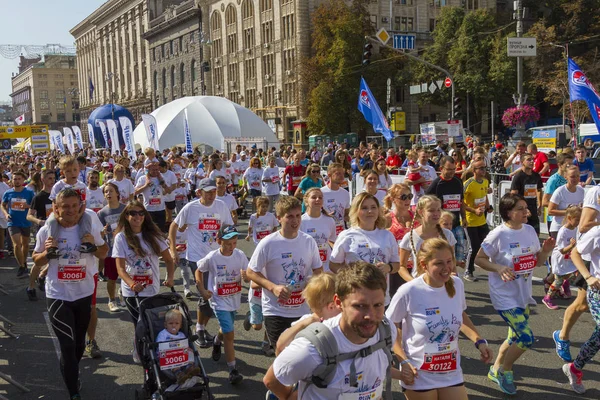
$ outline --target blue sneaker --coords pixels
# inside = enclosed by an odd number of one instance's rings
[[[265,397],[266,400],[278,400],[278,397],[273,394],[270,390],[268,390]]]
[[[566,340],[561,340],[559,336],[561,330],[557,330],[553,332],[553,339],[555,343],[556,348],[556,352],[559,357],[566,362],[572,362],[572,359],[570,351],[570,341]]]
[[[493,382],[497,384],[499,383],[498,374],[495,370],[494,372],[493,366],[490,366],[490,368],[488,374],[488,378]]]
[[[515,395],[517,392],[516,387],[514,384],[514,377],[512,371],[505,371],[498,374],[498,384],[501,390],[505,393],[511,395]]]

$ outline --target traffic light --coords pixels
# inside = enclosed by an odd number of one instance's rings
[[[462,108],[461,101],[460,97],[454,97],[453,101],[454,119],[460,119],[462,115]]]
[[[372,55],[371,51],[373,47],[371,43],[367,42],[364,46],[364,48],[362,60],[362,64],[363,66],[367,66],[369,65],[371,61],[370,59]]]

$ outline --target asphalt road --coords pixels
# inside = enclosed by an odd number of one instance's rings
[[[0,331],[0,373],[7,374],[30,389],[30,393],[21,393],[17,388],[0,378],[0,398],[31,400],[36,399],[68,399],[59,371],[57,353],[44,313],[46,309],[43,293],[38,293],[40,301],[28,302],[25,292],[26,280],[17,280],[14,260],[0,260],[0,283],[9,294],[0,294],[0,314],[15,323],[11,330],[20,336],[16,340]],[[534,296],[539,304],[532,309],[531,323],[536,339],[535,346],[520,359],[514,369],[518,394],[511,398],[533,400],[540,399],[600,399],[600,368],[596,362],[589,363],[584,372],[584,383],[587,388],[586,394],[580,396],[571,391],[566,378],[560,369],[563,363],[555,354],[551,333],[561,327],[563,311],[569,301],[560,300],[561,309],[556,311],[549,310],[540,302],[544,292],[540,278],[534,282]],[[104,357],[95,361],[84,356],[81,364],[82,396],[83,400],[134,399],[134,390],[143,383],[143,369],[131,361],[133,326],[126,312],[110,313],[107,307],[106,283],[100,283],[98,297],[99,322],[96,337]],[[203,364],[207,371],[213,392],[218,399],[242,399],[253,400],[264,399],[265,393],[262,378],[272,359],[264,356],[259,347],[264,333],[243,330],[242,321],[249,307],[243,295],[243,303],[236,320],[236,355],[239,370],[246,378],[240,385],[233,387],[229,384],[226,363],[223,356],[219,362],[213,362],[210,356],[211,349],[200,349]],[[478,270],[479,283],[465,282],[468,313],[495,353],[507,334],[507,327],[490,305],[485,274]],[[460,343],[462,363],[467,390],[471,399],[497,399],[506,397],[486,378],[488,367],[478,360],[478,353],[472,344],[463,338]],[[572,332],[572,353],[574,357],[579,347],[591,334],[595,326],[590,314],[584,314]],[[240,239],[238,246],[250,256],[254,246]],[[394,382],[394,399],[404,399],[398,384]],[[211,320],[208,325],[209,332],[215,333],[218,328],[216,320]],[[181,280],[177,271],[176,287],[182,291]],[[541,278],[545,271],[539,268],[536,275]],[[195,310],[194,301],[189,301],[190,309]]]

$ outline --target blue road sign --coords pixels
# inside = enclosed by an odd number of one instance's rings
[[[393,37],[393,47],[396,49],[414,49],[416,44],[416,37],[415,35],[403,34],[394,34]]]

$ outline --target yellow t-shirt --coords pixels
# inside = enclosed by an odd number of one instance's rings
[[[464,201],[467,206],[472,208],[485,207],[488,188],[489,184],[485,178],[480,184],[473,178],[469,178],[464,184]],[[481,226],[487,223],[486,220],[485,213],[479,216],[476,214],[466,210],[466,218],[468,227],[476,227]]]

